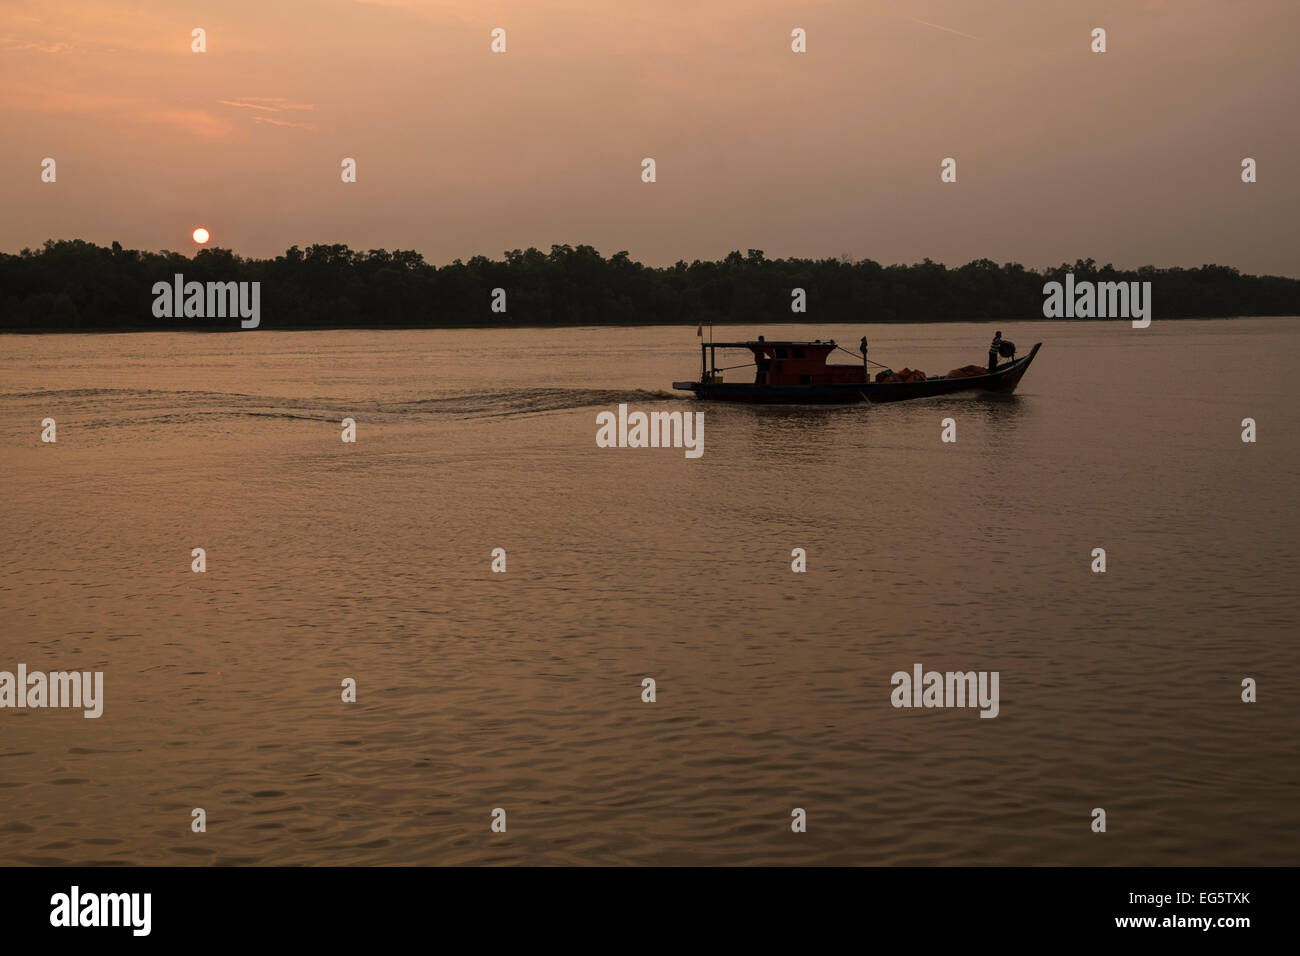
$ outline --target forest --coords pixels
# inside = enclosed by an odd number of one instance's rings
[[[344,244],[295,246],[273,259],[244,258],[221,248],[204,248],[191,257],[171,251],[145,252],[72,240],[50,240],[40,249],[0,255],[0,331],[133,331],[171,329],[239,330],[239,322],[215,317],[155,318],[153,286],[183,274],[185,282],[260,282],[262,329],[632,325],[667,324],[871,323],[1037,319],[1043,316],[1043,284],[1073,273],[1077,281],[1151,281],[1155,319],[1300,315],[1300,279],[1248,275],[1230,267],[1117,269],[1088,259],[1039,270],[980,259],[952,268],[934,261],[888,266],[866,259],[768,259],[761,250],[736,251],[717,261],[681,261],[666,267],[644,266],[620,251],[607,259],[589,245],[507,251],[500,260],[479,256],[436,267],[415,251],[354,251]],[[791,311],[801,288],[806,311]]]

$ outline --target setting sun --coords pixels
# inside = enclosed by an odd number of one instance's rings
[[[208,229],[201,227],[195,229],[192,235],[195,242],[201,244],[206,243],[209,239],[209,234]]]

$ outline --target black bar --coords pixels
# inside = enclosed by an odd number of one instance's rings
[[[405,938],[462,949],[516,939],[546,946],[585,940],[609,947],[653,940],[664,947],[724,929],[732,950],[742,938],[769,945],[778,937],[818,950],[835,940],[909,940],[923,950],[938,942],[984,948],[1010,942],[1130,941],[1133,946],[1183,947],[1188,941],[1212,941],[1217,949],[1254,943],[1283,929],[1291,922],[1289,900],[1296,873],[1288,868],[623,868],[195,868],[53,868],[1,870],[0,916],[7,944],[22,938],[47,943],[203,943],[205,947],[251,941],[335,946],[348,938],[372,943]],[[149,934],[138,938],[131,927],[52,927],[53,898],[75,886],[82,904],[90,893],[150,893]],[[1154,925],[1117,925],[1132,919],[1154,919]],[[1208,930],[1178,921],[1210,919]],[[1223,925],[1217,921],[1242,919],[1250,925]]]

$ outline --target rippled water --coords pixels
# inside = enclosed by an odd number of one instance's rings
[[[1300,366],[1300,319],[1207,322],[1003,324],[1022,349],[1045,342],[1017,395],[831,409],[691,404],[668,387],[699,372],[694,328],[30,336],[0,338],[0,438],[4,475],[0,670],[103,670],[104,717],[57,710],[0,710],[0,863],[934,863],[1237,864],[1297,862],[1297,557],[1300,402],[1284,385]],[[595,447],[595,414],[622,401],[636,408],[705,410],[705,453]],[[934,325],[869,329],[874,359],[937,373],[984,358],[991,327]],[[1000,713],[892,708],[890,676],[913,667],[1000,672]],[[831,337],[855,343],[862,328],[716,329],[717,337]],[[1258,680],[1259,703],[1240,702],[1242,678]],[[340,442],[341,418],[357,420],[358,443]],[[207,549],[207,573],[190,572],[191,548]],[[790,832],[792,808],[807,809],[808,833]],[[44,417],[57,419],[57,444],[39,442]],[[358,703],[340,702],[342,678],[356,678]],[[1257,419],[1258,443],[1240,441],[1242,418]],[[957,420],[957,444],[939,442],[944,417]],[[1107,809],[1107,833],[1090,832],[1092,808]],[[489,832],[494,807],[507,809],[507,833]],[[207,810],[207,833],[190,832],[192,808]],[[1095,547],[1107,549],[1108,573],[1090,573]],[[794,547],[807,549],[808,573],[791,573]],[[508,551],[507,573],[490,572],[495,547]],[[657,702],[641,702],[642,678],[657,680]]]

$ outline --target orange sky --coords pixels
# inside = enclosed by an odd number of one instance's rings
[[[535,245],[586,243],[657,265],[760,247],[770,256],[866,256],[889,264],[930,258],[956,265],[981,256],[1042,267],[1089,256],[1121,266],[1227,264],[1248,271],[1300,276],[1299,4],[1294,0],[1097,0],[919,0],[915,3],[742,0],[525,0],[193,0],[4,0],[0,13],[0,250],[11,252],[57,237],[192,252],[191,229],[206,224],[216,245],[259,257],[315,242],[420,250],[433,263]],[[939,182],[940,159],[957,158],[958,183]],[[1089,33],[1106,27],[1109,53],[1089,53]],[[1240,161],[1257,159],[1259,183],[1240,183]],[[358,183],[340,183],[340,159],[358,161]],[[489,31],[506,28],[508,53],[491,54]],[[808,53],[789,51],[793,27],[808,31]],[[207,29],[208,53],[190,52],[192,28]],[[40,161],[57,160],[58,183],[40,182]],[[657,161],[658,182],[641,183],[641,159]]]

